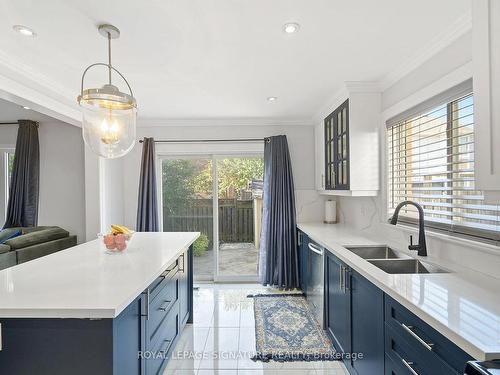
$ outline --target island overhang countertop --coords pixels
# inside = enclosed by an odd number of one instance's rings
[[[138,232],[134,234],[124,252],[115,254],[108,254],[100,240],[95,240],[0,271],[0,318],[115,318],[138,296],[173,262],[199,237],[199,232],[181,232],[147,233]]]

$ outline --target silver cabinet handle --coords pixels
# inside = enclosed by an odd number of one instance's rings
[[[348,283],[348,279],[350,272],[348,268],[346,267],[345,266],[344,273],[344,293],[348,290],[350,290],[350,283]]]
[[[172,340],[167,339],[163,341],[165,342],[164,343],[168,344],[167,345],[165,349],[164,350],[165,353],[168,352],[168,351],[170,348],[172,341]]]
[[[171,301],[169,300],[165,300],[163,304],[163,305],[158,308],[161,311],[167,311],[167,309],[170,305]]]
[[[413,326],[408,326],[403,323],[401,323],[401,325],[403,328],[426,348],[431,351],[432,351],[434,343],[428,343],[426,342],[412,330]]]
[[[308,246],[310,250],[317,254],[322,256],[323,255],[323,251],[322,249],[317,247],[311,243],[309,243]]]
[[[301,246],[302,244],[302,234],[300,231],[296,234],[298,234],[298,246]]]
[[[185,262],[184,264],[185,260],[184,253],[180,255],[178,259],[178,262],[180,262],[180,258],[182,257],[182,268],[179,269],[179,272],[184,273],[185,271]]]
[[[345,289],[344,280],[345,282],[344,273],[345,270],[344,266],[340,265],[340,289],[342,293],[345,293]]]
[[[414,363],[410,361],[406,361],[406,360],[402,358],[402,362],[413,375],[419,375],[412,367],[412,366]]]
[[[141,316],[146,317],[146,320],[149,320],[150,312],[150,292],[149,288],[144,292],[143,292],[146,296],[146,314],[141,314]]]

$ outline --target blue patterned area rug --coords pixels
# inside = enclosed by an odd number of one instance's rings
[[[260,294],[247,296],[254,299],[255,328],[256,332],[256,354],[252,359],[266,362],[273,360],[282,362],[289,361],[315,361],[338,360],[330,338],[318,323],[309,309],[307,302],[303,294]]]

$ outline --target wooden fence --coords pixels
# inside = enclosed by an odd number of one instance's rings
[[[219,199],[219,204],[218,213],[219,219],[219,242],[254,242],[254,213],[253,200]],[[213,203],[212,199],[196,199],[188,206],[178,207],[174,207],[169,210],[164,208],[163,227],[163,231],[198,231],[206,235],[210,242],[209,248],[212,248],[213,238]]]

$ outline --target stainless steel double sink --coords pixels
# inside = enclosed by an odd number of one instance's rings
[[[348,250],[371,263],[383,271],[390,274],[410,274],[433,273],[447,273],[450,272],[432,264],[415,259],[403,253],[394,250],[387,246],[361,246],[359,247],[346,247]]]

